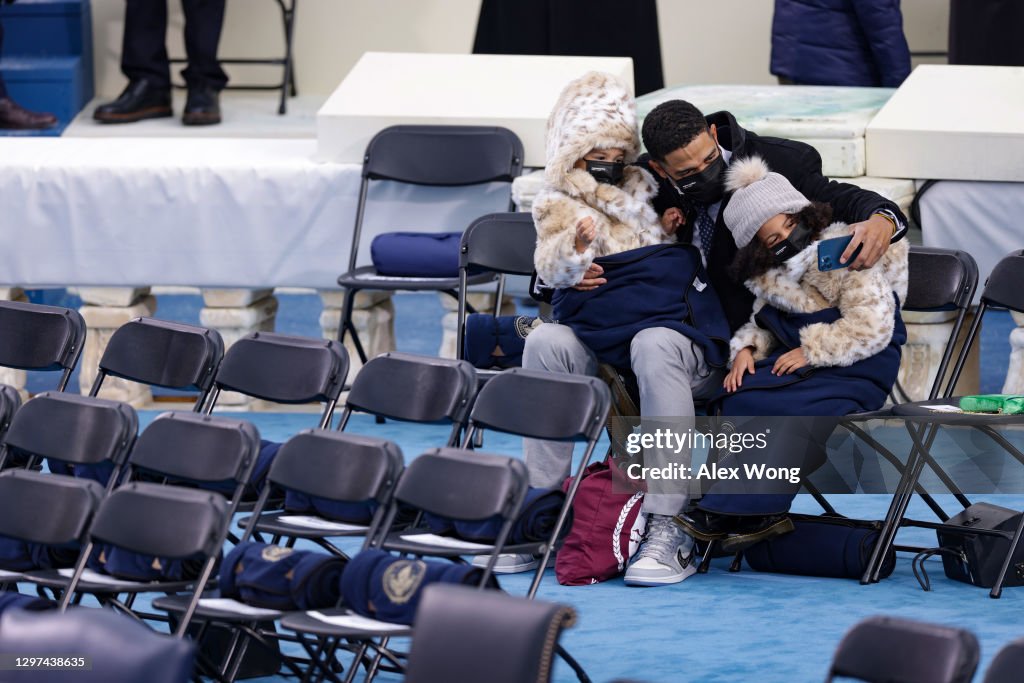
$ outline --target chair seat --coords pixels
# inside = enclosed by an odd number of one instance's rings
[[[941,399],[900,404],[893,407],[893,415],[899,417],[924,418],[932,418],[924,421],[931,422],[939,422],[945,425],[958,426],[994,426],[1016,424],[1024,424],[1024,415],[1010,415],[979,413],[960,413],[931,410],[931,406],[959,406],[960,396]]]
[[[280,623],[283,628],[300,633],[339,638],[365,638],[389,636],[394,637],[404,637],[412,634],[412,628],[401,624],[388,624],[382,621],[380,628],[357,628],[330,623],[312,616],[307,612],[286,614],[282,618]],[[360,617],[354,612],[345,608],[334,608],[317,611],[327,617]]]
[[[892,417],[894,413],[893,411],[895,406],[887,406],[877,410],[853,413],[843,416],[843,420],[858,421],[863,421],[873,419],[882,419]]]
[[[275,609],[270,613],[257,615],[245,614],[228,609],[217,608],[204,605],[200,602],[197,606],[192,620],[202,620],[206,619],[221,622],[247,623],[255,621],[266,621],[279,619],[284,613]],[[186,610],[191,600],[191,595],[175,595],[155,599],[152,604],[154,608],[173,614],[181,614]],[[219,598],[220,594],[215,592],[203,595],[202,599],[213,598]]]
[[[354,528],[344,530],[340,529],[320,528],[295,524],[279,520],[282,516],[296,514],[283,511],[277,511],[261,515],[256,524],[255,531],[285,537],[306,538],[304,539],[332,537],[364,536],[370,527],[363,525],[350,525],[340,522],[323,519],[324,524],[335,524],[349,526]],[[240,528],[244,528],[251,518],[247,517],[240,519],[237,523]]]
[[[90,581],[83,578],[79,583],[77,588],[78,592],[105,595],[128,593],[155,592],[174,593],[192,590],[197,580],[167,582],[155,581],[146,582],[126,580],[120,580],[115,577],[110,577],[110,583]],[[55,588],[63,588],[70,582],[70,578],[60,574],[57,569],[28,572],[24,574],[24,580],[46,587]]]
[[[434,557],[451,558],[466,556],[475,556],[491,554],[495,547],[490,544],[475,544],[483,547],[478,548],[462,547],[446,547],[446,545],[406,540],[405,536],[428,532],[419,529],[390,533],[384,541],[383,545],[385,549],[401,552]],[[540,543],[528,543],[530,544],[507,545],[502,549],[502,553],[509,554],[538,554],[543,552],[544,544]],[[465,542],[460,539],[452,538],[453,542]]]
[[[360,267],[339,276],[337,282],[341,287],[358,290],[367,289],[393,291],[403,290],[420,291],[433,291],[456,290],[460,287],[459,277],[445,278],[413,277],[390,276],[379,274],[373,265]],[[493,272],[469,276],[468,285],[486,284],[496,281],[497,277]]]

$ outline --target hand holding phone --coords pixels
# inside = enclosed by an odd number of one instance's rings
[[[818,245],[818,270],[822,272],[834,270],[847,267],[857,258],[863,246],[857,248],[854,253],[848,261],[844,263],[840,261],[842,255],[846,248],[853,239],[853,235],[846,236],[820,241]]]

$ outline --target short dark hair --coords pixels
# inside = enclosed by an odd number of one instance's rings
[[[682,100],[670,100],[656,106],[644,119],[642,127],[642,139],[647,152],[655,159],[661,161],[674,151],[686,146],[709,127],[702,112],[689,102]]]
[[[728,273],[732,280],[738,283],[743,283],[752,278],[761,275],[770,269],[778,266],[768,248],[762,245],[756,237],[746,246],[738,251],[728,269]],[[797,223],[802,223],[811,230],[811,240],[817,239],[824,230],[832,222],[833,210],[829,204],[818,202],[811,202],[808,206],[793,215]]]

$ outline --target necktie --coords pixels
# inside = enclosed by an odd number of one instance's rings
[[[710,216],[704,204],[697,204],[696,225],[700,237],[701,247],[705,262],[708,263],[711,247],[714,228],[714,222]]]

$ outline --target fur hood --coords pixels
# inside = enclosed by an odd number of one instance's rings
[[[640,146],[636,120],[635,101],[627,86],[610,74],[599,72],[590,72],[569,83],[562,92],[549,117],[547,127],[545,180],[549,187],[560,190],[571,196],[578,196],[571,180],[566,177],[573,169],[573,164],[593,149],[622,148],[625,152],[625,161],[627,165],[636,160]]]

